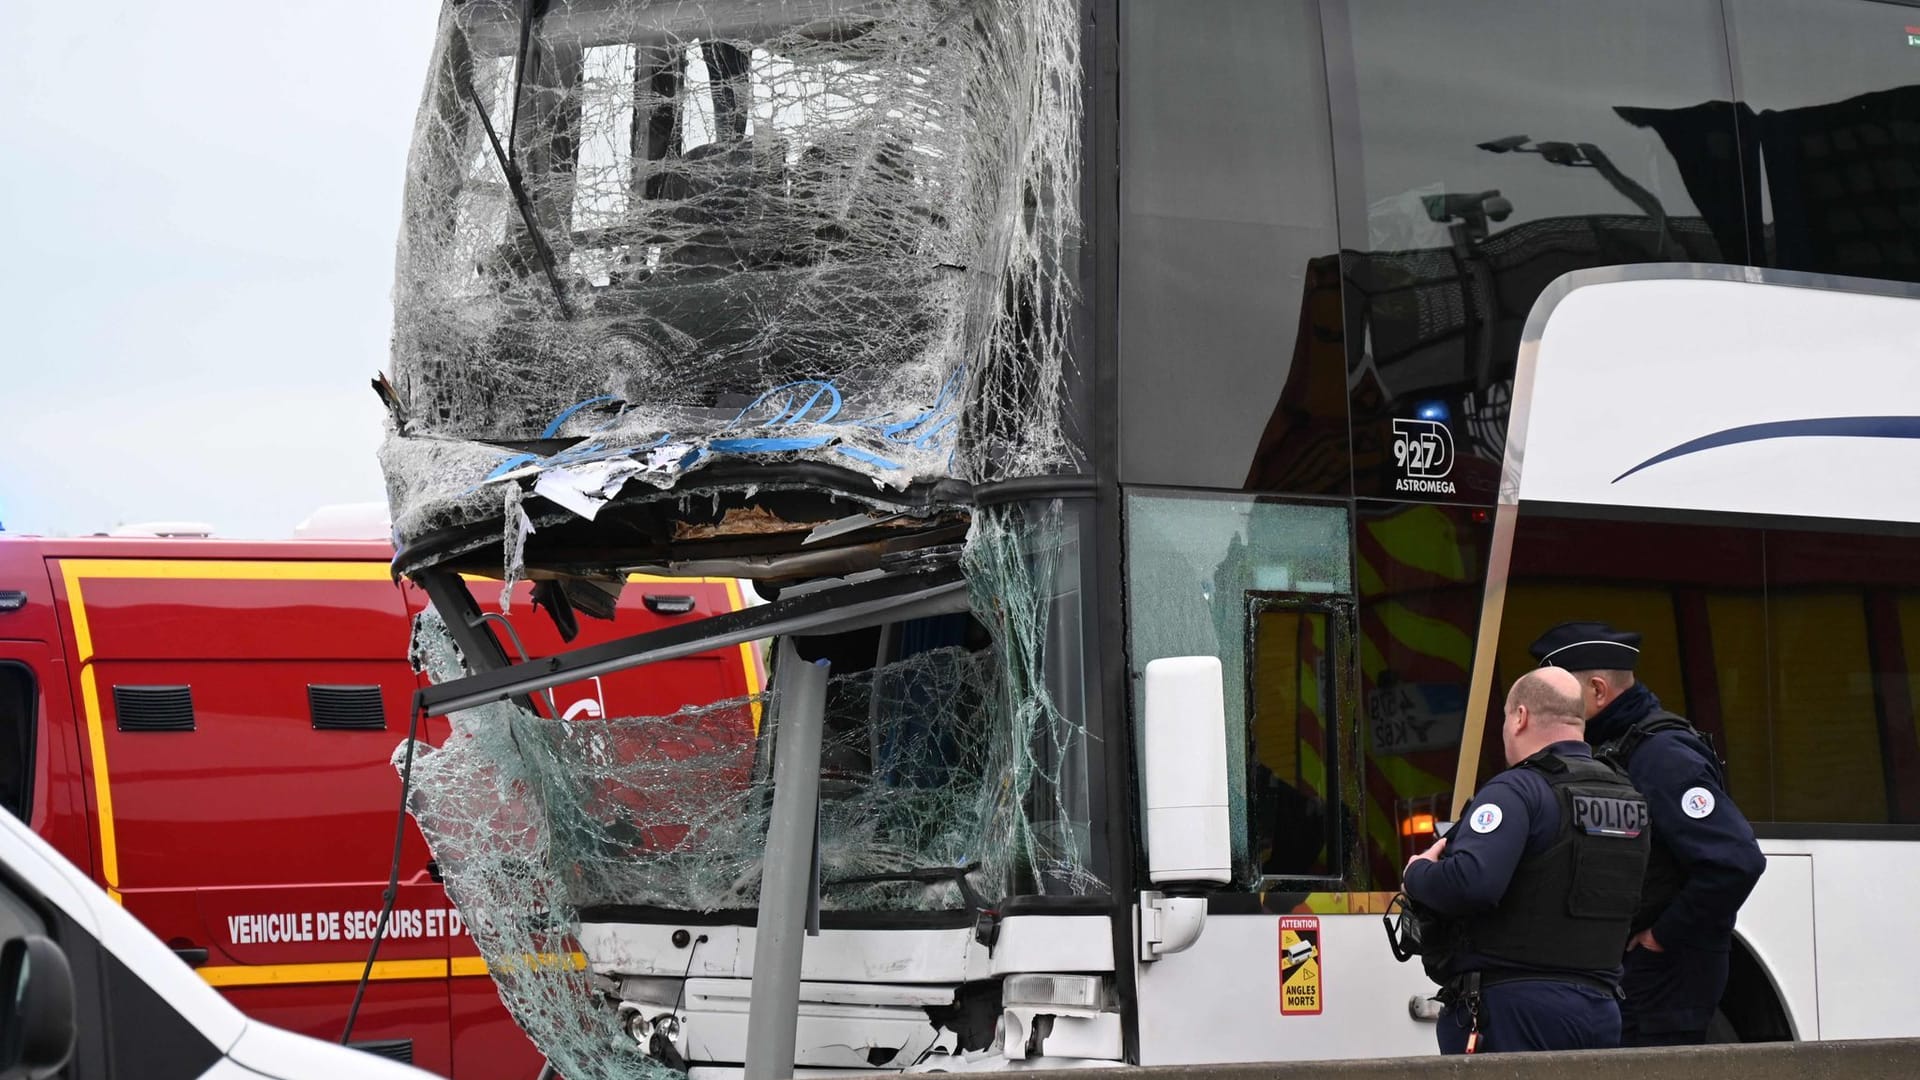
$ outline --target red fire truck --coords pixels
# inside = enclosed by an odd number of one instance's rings
[[[337,1040],[363,969],[389,870],[400,785],[389,758],[407,731],[411,698],[420,681],[408,662],[411,618],[427,605],[418,587],[392,581],[387,544],[353,541],[240,542],[194,539],[46,539],[0,536],[0,806],[25,820],[249,1014],[290,1030]],[[354,1029],[355,1044],[463,1080],[532,1080],[542,1061],[504,1009],[456,910],[435,880],[427,846],[408,822],[395,912]],[[750,645],[559,688],[553,703],[566,719],[663,714],[759,690],[761,669]],[[632,578],[614,621],[580,620],[581,641],[629,634],[738,608],[745,602],[736,580]],[[560,634],[518,585],[509,619],[532,657],[561,649]],[[424,740],[436,744],[448,734],[445,720],[424,722]],[[751,745],[751,715],[742,710],[742,746]]]

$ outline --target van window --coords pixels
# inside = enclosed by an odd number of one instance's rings
[[[0,942],[24,934],[48,935],[66,955],[72,973],[78,1037],[71,1060],[58,1075],[69,1080],[137,1076],[145,1080],[191,1080],[206,1073],[223,1055],[191,1021],[101,944],[67,912],[47,904],[36,892],[0,871]]]
[[[0,807],[23,821],[27,820],[31,805],[31,785],[33,776],[37,694],[31,672],[23,666],[15,664],[0,664]]]

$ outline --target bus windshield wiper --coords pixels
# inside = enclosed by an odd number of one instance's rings
[[[470,64],[462,79],[462,87],[480,120],[497,163],[506,181],[544,274],[548,281],[562,317],[570,320],[574,314],[557,271],[554,253],[537,222],[534,207],[525,187],[524,179],[514,159],[514,148],[517,141],[518,119],[530,49],[533,22],[547,10],[545,0],[522,0],[519,22],[519,42],[515,65],[515,77],[507,145],[503,146],[486,108],[480,100],[474,87]]]
[[[971,884],[968,875],[980,869],[981,864],[976,861],[961,865],[930,867],[843,877],[822,881],[822,889],[848,885],[889,883],[952,884],[956,886],[967,909],[974,911],[993,911],[993,905]]]

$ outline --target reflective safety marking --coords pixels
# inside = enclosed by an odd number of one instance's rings
[[[198,968],[197,972],[205,982],[215,987],[253,985],[357,982],[365,969],[364,960],[347,962],[265,965],[225,965]],[[448,962],[443,959],[378,961],[373,965],[372,980],[443,979],[448,976]]]
[[[195,971],[208,984],[218,987],[358,982],[365,967],[364,960],[324,963],[257,965],[222,965],[201,967]],[[489,967],[481,956],[462,956],[453,958],[379,961],[374,964],[371,979],[377,981],[481,977],[489,975]],[[520,958],[519,965],[540,969],[553,968],[563,963],[575,970],[586,970],[587,960],[583,953],[574,952],[566,954],[542,954]]]
[[[1280,1012],[1284,1015],[1319,1015],[1322,1011],[1322,964],[1320,922],[1318,916],[1284,916],[1279,921]]]
[[[1681,808],[1688,817],[1695,819],[1704,819],[1712,813],[1715,807],[1715,798],[1709,790],[1703,787],[1694,787],[1685,792],[1681,798]]]
[[[1474,832],[1482,834],[1490,833],[1497,829],[1503,820],[1503,811],[1497,804],[1488,804],[1474,808],[1469,820],[1470,826]]]
[[[453,977],[482,976],[488,974],[488,967],[484,958],[476,956],[453,957],[450,963],[450,972]]]
[[[1648,824],[1648,810],[1645,802],[1621,798],[1575,795],[1572,799],[1574,828],[1588,834],[1632,838],[1639,836]]]

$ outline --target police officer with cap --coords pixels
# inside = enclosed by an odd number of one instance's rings
[[[1642,636],[1598,622],[1567,622],[1551,628],[1530,647],[1540,665],[1573,672],[1581,684],[1587,738],[1599,757],[1623,769],[1649,803],[1654,848],[1624,965],[1623,1045],[1664,1046],[1702,1043],[1726,985],[1734,918],[1766,866],[1750,824],[1726,793],[1723,767],[1703,736],[1684,719],[1664,709],[1653,693],[1635,678]]]
[[[1407,863],[1403,888],[1410,902],[1437,921],[1424,957],[1430,974],[1444,985],[1437,1037],[1442,1054],[1606,1048],[1618,1045],[1622,1021],[1618,1001],[1621,952],[1628,938],[1649,853],[1646,803],[1617,771],[1594,759],[1583,735],[1579,688],[1571,674],[1551,669],[1529,672],[1514,684],[1506,702],[1502,732],[1507,769],[1485,783],[1452,833]]]

